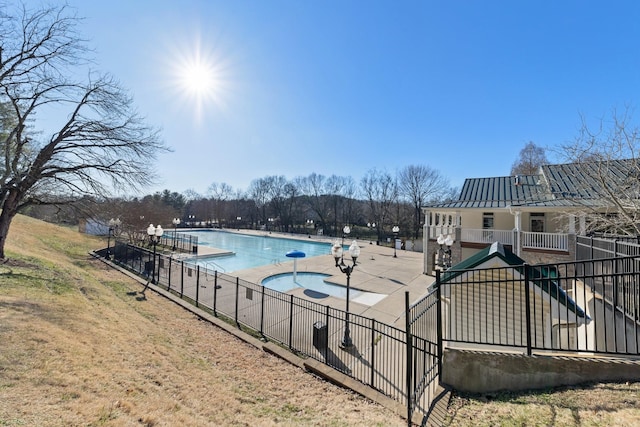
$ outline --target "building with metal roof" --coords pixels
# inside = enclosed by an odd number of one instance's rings
[[[424,235],[425,273],[430,274],[436,266],[451,265],[452,260],[442,260],[449,253],[454,263],[467,258],[496,241],[500,242],[531,263],[571,260],[575,249],[575,236],[587,234],[588,227],[586,211],[591,210],[614,216],[617,210],[616,198],[638,199],[640,194],[640,163],[634,159],[543,165],[538,174],[479,178],[467,178],[456,200],[423,206],[425,216]],[[437,243],[439,236],[451,236],[454,243],[448,249]]]

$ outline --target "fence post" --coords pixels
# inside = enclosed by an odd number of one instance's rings
[[[264,304],[265,296],[265,287],[263,286],[260,288],[262,289],[261,296],[261,303],[260,324],[260,333],[264,338],[264,322],[265,302]]]
[[[325,305],[326,309],[325,318],[326,319],[325,323],[327,326],[327,337],[331,336],[329,332],[330,309],[329,305]],[[329,344],[327,340],[327,344],[324,349],[323,354],[325,361],[325,363],[327,363],[327,359],[328,349]]]
[[[412,368],[413,350],[412,345],[411,322],[409,291],[405,291],[405,314],[406,348],[406,382],[407,404],[407,416],[408,426],[412,425],[411,422],[413,410],[413,394],[412,379],[413,375]]]
[[[214,316],[218,317],[217,316],[217,312],[216,308],[217,302],[217,295],[218,283],[217,285],[218,279],[218,271],[214,269],[214,292],[213,297],[214,295],[213,306],[213,310]]]
[[[530,297],[530,279],[529,275],[530,271],[529,266],[527,263],[523,264],[524,270],[525,292],[525,302],[526,330],[527,338],[526,336],[527,355],[530,356],[532,355],[531,322]]]
[[[374,388],[375,388],[374,381],[375,383],[375,326],[376,322],[374,318],[372,318],[371,321],[371,369],[370,386]]]
[[[442,310],[441,287],[441,271],[436,269],[436,297],[437,301],[436,306],[436,317],[437,315],[436,323],[437,345],[438,353],[437,357],[438,375],[438,381],[440,382],[442,378],[442,369],[443,347],[443,333]]]
[[[184,261],[181,261],[181,276],[180,291],[180,295],[181,299],[183,298],[184,290]]]
[[[294,296],[292,293],[290,296],[290,305],[289,334],[289,348],[292,349],[293,329],[293,306]]]
[[[239,326],[238,320],[238,316],[239,296],[239,277],[236,277],[236,283],[235,302],[235,324]]]
[[[196,307],[199,307],[199,291],[200,285],[200,265],[197,265],[196,268],[196,290],[195,297]]]
[[[173,260],[172,257],[169,257],[169,265],[168,280],[168,284],[167,291],[171,292],[171,277]]]

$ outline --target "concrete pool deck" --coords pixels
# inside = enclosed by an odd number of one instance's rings
[[[435,281],[434,277],[423,274],[423,253],[397,249],[395,259],[393,247],[380,246],[367,240],[357,239],[361,253],[350,279],[350,288],[386,295],[383,299],[370,305],[359,303],[352,298],[350,302],[350,312],[356,314],[375,319],[386,324],[404,328],[405,292],[408,292],[411,305],[426,295],[428,287]],[[337,268],[328,248],[326,255],[297,259],[297,271],[320,273],[331,275],[326,281],[346,287],[346,276]],[[278,274],[293,272],[293,261],[234,271],[228,274],[259,285],[264,278]],[[331,243],[335,238],[301,235],[293,235],[285,233],[268,233],[252,230],[223,230],[230,232],[260,236],[268,235],[274,237]],[[301,288],[286,292],[302,298],[343,310],[345,306],[344,298],[329,296],[322,298],[309,297]],[[216,252],[210,247],[198,247],[198,255],[202,256],[204,252]],[[345,252],[345,263],[352,264],[349,255]],[[344,244],[348,244],[354,239],[346,238]]]

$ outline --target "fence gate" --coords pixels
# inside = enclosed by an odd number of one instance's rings
[[[408,425],[410,426],[414,411],[419,410],[428,417],[431,405],[437,393],[442,365],[442,353],[441,314],[439,276],[438,271],[435,289],[421,300],[410,306],[409,301],[409,293],[405,293],[407,342],[407,409]]]

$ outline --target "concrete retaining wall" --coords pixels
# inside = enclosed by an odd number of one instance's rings
[[[615,359],[601,357],[549,356],[496,353],[477,351],[445,349],[442,367],[442,382],[456,390],[472,393],[483,393],[509,390],[514,391],[538,389],[595,382],[640,381],[640,360]]]

